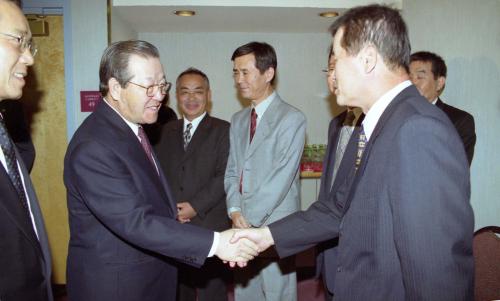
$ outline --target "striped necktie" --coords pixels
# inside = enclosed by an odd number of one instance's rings
[[[18,168],[18,164],[13,144],[9,136],[2,116],[0,114],[0,145],[5,157],[7,170],[7,173],[19,197],[20,202],[23,207],[28,215],[29,217],[29,211],[28,207],[26,194],[23,186],[20,173]]]

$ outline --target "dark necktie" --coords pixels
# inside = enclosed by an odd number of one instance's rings
[[[364,128],[365,127],[361,126],[359,134],[358,143],[358,147],[356,157],[355,166],[356,170],[358,169],[361,164],[361,161],[366,144],[367,140],[364,130]]]
[[[251,111],[250,128],[250,143],[251,143],[255,134],[257,123],[257,115],[254,107]],[[239,191],[241,195],[242,192],[242,188],[243,170],[241,173],[239,187]]]
[[[250,127],[250,141],[251,143],[254,136],[256,130],[257,122],[257,115],[255,109],[256,108],[252,108],[251,114]]]
[[[21,176],[19,172],[17,160],[13,144],[7,132],[4,121],[2,116],[0,114],[0,144],[5,157],[8,175],[12,183],[15,188],[20,200],[21,204],[29,217],[29,212],[26,195],[22,183]]]
[[[139,139],[140,137],[140,142],[142,147],[146,154],[149,160],[155,169],[156,169],[156,164],[154,163],[154,159],[152,153],[152,148],[146,135],[144,130],[142,126],[139,126],[138,135]]]
[[[354,122],[355,118],[355,114],[352,110],[348,110],[341,129],[339,135],[339,137],[335,154],[335,159],[332,177],[331,186],[334,183],[336,175],[341,163],[344,154],[351,136],[353,132],[355,126]]]
[[[189,143],[191,139],[191,135],[192,123],[188,123],[186,127],[186,129],[183,134],[184,144],[184,150],[186,150]]]

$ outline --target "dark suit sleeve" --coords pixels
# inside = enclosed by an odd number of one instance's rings
[[[280,257],[286,257],[294,254],[313,246],[317,243],[338,237],[340,218],[340,213],[333,200],[328,200],[328,193],[331,183],[327,183],[328,175],[332,172],[333,166],[329,166],[330,156],[334,156],[336,147],[334,129],[339,121],[338,117],[330,122],[328,134],[328,143],[326,155],[323,161],[323,172],[321,178],[320,192],[317,201],[312,204],[306,211],[300,211],[288,216],[283,219],[269,225],[275,244],[276,249]],[[343,119],[345,115],[341,115],[339,119]]]
[[[229,125],[221,124],[217,130],[219,132],[217,144],[216,157],[214,158],[206,158],[209,160],[215,160],[216,164],[213,178],[202,188],[198,191],[194,197],[188,200],[201,219],[202,217],[203,219],[207,212],[219,203],[221,199],[223,199],[225,195],[224,186],[224,178],[229,152]]]
[[[167,205],[161,206],[169,201],[163,199],[163,194],[151,184],[151,179],[145,178],[151,172],[131,171],[129,165],[110,149],[97,142],[85,142],[76,146],[66,161],[65,172],[68,176],[67,183],[70,193],[77,193],[91,213],[114,234],[133,245],[171,257],[196,266],[203,264],[213,242],[213,232],[205,229],[178,223],[172,216]]]
[[[393,218],[394,241],[401,267],[407,300],[461,300],[469,293],[463,292],[472,286],[472,251],[473,217],[469,199],[470,195],[469,172],[466,160],[462,152],[456,152],[457,147],[461,146],[458,137],[452,133],[452,129],[437,119],[418,116],[410,119],[400,128],[394,140],[389,172],[387,176],[389,180],[389,201]],[[469,268],[464,270],[464,266]]]
[[[315,245],[320,242],[338,237],[340,221],[340,217],[332,207],[334,202],[330,203],[320,200],[314,203],[305,211],[296,212],[288,216],[269,225],[270,230],[275,243],[275,247],[280,257],[283,258],[307,249]]]
[[[464,145],[468,160],[470,166],[471,165],[474,153],[474,149],[476,142],[475,124],[473,116],[467,113],[465,113],[461,119],[454,124],[457,130]]]

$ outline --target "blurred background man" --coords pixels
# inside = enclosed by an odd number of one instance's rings
[[[474,153],[474,149],[476,141],[475,125],[473,116],[467,112],[447,104],[442,101],[439,97],[443,91],[445,87],[447,72],[447,68],[443,58],[433,52],[421,51],[412,54],[410,58],[410,79],[420,92],[428,101],[444,111],[455,127],[463,143],[468,159],[469,165],[471,165]]]

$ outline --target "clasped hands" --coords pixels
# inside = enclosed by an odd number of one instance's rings
[[[246,227],[242,229],[233,228],[220,233],[220,240],[215,254],[226,263],[233,267],[237,266],[241,267],[245,267],[250,259],[251,260],[259,254],[275,244],[271,233],[268,227],[258,228],[252,228]],[[233,226],[237,226],[235,224],[233,218]]]

